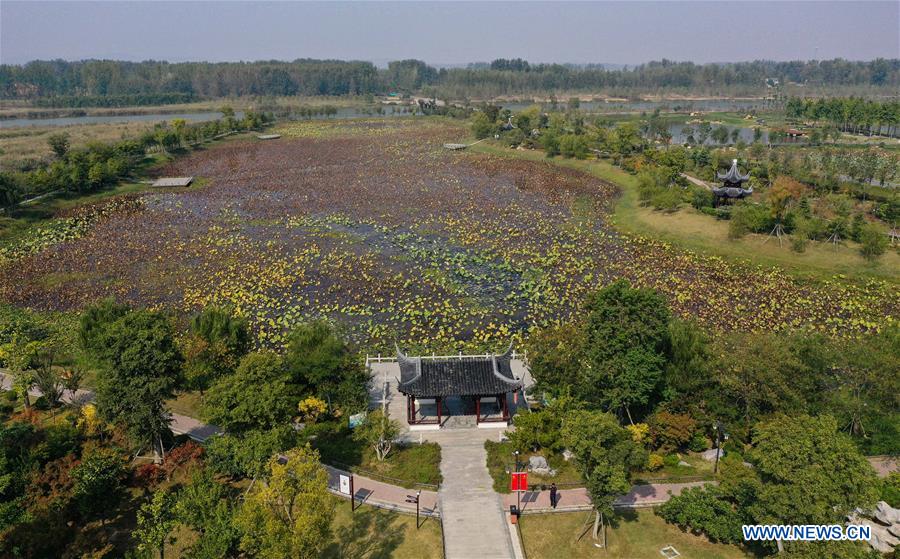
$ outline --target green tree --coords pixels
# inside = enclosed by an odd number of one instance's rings
[[[495,123],[491,121],[485,113],[479,112],[473,117],[472,126],[472,131],[476,139],[482,139],[490,137],[495,133],[496,129]]]
[[[206,447],[207,461],[216,472],[236,478],[257,478],[264,474],[266,465],[270,457],[297,445],[296,433],[290,425],[282,425],[268,431],[250,431],[238,434],[227,434],[215,437],[208,441]]]
[[[187,526],[198,533],[198,538],[186,554],[193,559],[214,559],[233,556],[240,536],[233,524],[233,507],[230,492],[226,485],[217,481],[210,470],[204,468],[195,472],[188,484],[179,491],[175,511],[178,522]]]
[[[333,501],[327,490],[328,475],[320,463],[318,453],[307,446],[290,450],[282,457],[273,457],[268,464],[268,475],[259,481],[247,495],[235,518],[236,525],[243,531],[239,548],[255,557],[266,559],[282,559],[286,557],[317,557],[329,543],[334,509]]]
[[[150,501],[144,503],[140,508],[137,515],[137,526],[133,533],[138,542],[138,550],[148,553],[152,551],[158,551],[159,559],[164,559],[166,541],[176,524],[176,518],[174,512],[176,501],[175,494],[167,490],[158,490],[153,495]]]
[[[574,453],[586,484],[596,514],[593,532],[595,540],[603,524],[603,518],[613,513],[613,505],[616,499],[631,489],[631,474],[646,463],[646,453],[634,439],[629,431],[621,427],[613,415],[596,411],[576,410],[567,414],[563,421],[561,431],[563,443]]]
[[[526,348],[529,359],[529,370],[535,380],[536,389],[552,396],[559,396],[576,385],[584,366],[584,351],[585,345],[583,328],[576,323],[570,322],[555,326],[551,326],[532,332],[526,342]]]
[[[392,420],[387,412],[379,408],[368,413],[364,424],[356,428],[354,434],[354,438],[365,443],[373,448],[379,461],[384,461],[392,449],[395,440],[398,436],[400,432],[400,425],[396,421]]]
[[[72,468],[70,474],[74,482],[74,496],[79,509],[84,516],[90,518],[96,516],[105,517],[115,508],[123,496],[124,490],[122,482],[127,472],[124,458],[116,452],[109,449],[96,448],[85,452],[79,464]]]
[[[132,311],[102,328],[96,340],[98,347],[93,348],[93,358],[102,365],[97,375],[97,407],[106,420],[123,425],[134,443],[153,447],[156,461],[162,461],[162,434],[167,431],[170,420],[165,401],[172,398],[180,376],[182,360],[168,318],[158,313],[147,311]]]
[[[815,417],[804,415],[790,416],[782,415],[755,427],[752,459],[762,481],[759,497],[751,509],[751,513],[760,524],[837,524],[856,507],[871,507],[878,498],[878,484],[875,471],[848,436],[839,432],[836,420],[826,415]]]
[[[185,364],[185,378],[190,385],[202,392],[212,380],[234,371],[240,360],[248,351],[251,343],[247,319],[236,315],[231,308],[209,306],[193,318],[189,334],[184,344]]]
[[[291,394],[294,404],[307,395],[315,395],[328,402],[332,408],[337,407],[348,413],[364,409],[367,404],[367,395],[366,388],[368,377],[359,360],[351,351],[349,345],[331,326],[328,322],[319,320],[298,326],[290,335],[285,356],[285,365],[291,376]]]
[[[689,396],[695,396],[709,386],[710,382],[709,362],[711,355],[708,336],[702,328],[694,321],[672,320],[669,325],[667,357],[664,373],[667,399],[679,409],[683,409],[690,400]]]
[[[860,228],[860,252],[867,260],[872,261],[876,260],[885,253],[889,245],[889,241],[887,236],[882,228],[875,224],[867,224]]]
[[[635,406],[647,406],[660,385],[666,360],[665,351],[670,315],[665,299],[655,290],[632,288],[626,280],[619,280],[589,296],[586,306],[586,345],[587,365],[581,373],[579,385],[575,395],[588,402],[619,412],[624,412],[632,422],[630,409]]]
[[[250,430],[266,430],[288,421],[294,409],[295,401],[288,389],[289,374],[285,371],[282,360],[277,354],[270,352],[259,352],[246,355],[241,361],[236,371],[217,380],[210,388],[203,401],[203,415],[206,420],[232,433],[238,433]]]

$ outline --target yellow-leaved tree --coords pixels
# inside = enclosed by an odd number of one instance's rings
[[[273,457],[269,460],[266,478],[259,480],[246,496],[244,503],[236,515],[235,522],[243,533],[239,547],[251,556],[267,559],[282,559],[286,557],[318,557],[329,543],[334,512],[334,503],[327,491],[327,474],[319,461],[319,454],[307,445]]]

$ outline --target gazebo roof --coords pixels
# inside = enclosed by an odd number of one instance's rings
[[[485,396],[501,394],[517,391],[523,387],[522,381],[516,379],[511,370],[511,352],[500,355],[436,358],[408,357],[398,350],[397,357],[400,368],[399,392],[411,396],[423,398],[454,396]]]
[[[717,172],[718,179],[730,183],[738,183],[746,181],[750,179],[749,173],[745,175],[741,175],[738,169],[737,163],[737,159],[733,159],[732,165],[729,170],[729,171],[723,174]]]

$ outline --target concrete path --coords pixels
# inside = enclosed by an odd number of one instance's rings
[[[417,490],[402,487],[377,481],[366,477],[354,474],[354,495],[358,503],[364,503],[379,507],[412,514],[416,512],[416,502],[408,502],[408,499],[414,497]],[[419,497],[420,514],[424,516],[439,516],[438,503],[438,492],[423,489]],[[324,465],[329,477],[328,486],[333,493],[346,497],[346,495],[340,493],[340,486],[339,479],[340,475],[351,475],[347,471]]]
[[[508,559],[518,557],[514,552],[507,516],[504,512],[502,499],[492,488],[493,483],[486,466],[486,453],[484,442],[487,435],[483,430],[460,430],[455,432],[427,432],[426,439],[440,443],[442,452],[441,471],[444,480],[439,492],[444,532],[446,559]]]
[[[685,173],[680,173],[680,175],[693,184],[705,188],[709,190],[712,188],[710,184],[698,178],[692,176]]]

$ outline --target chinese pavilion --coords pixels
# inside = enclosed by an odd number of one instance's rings
[[[407,420],[410,425],[442,424],[442,410],[445,399],[452,397],[461,397],[469,401],[474,400],[474,410],[477,424],[489,422],[508,422],[510,415],[507,395],[523,389],[523,382],[515,377],[510,365],[512,355],[511,348],[505,354],[497,355],[448,357],[407,357],[397,347],[397,359],[400,371],[398,382],[398,391],[407,397]],[[416,405],[417,400],[435,400],[437,419],[427,419],[418,415]],[[484,398],[495,399],[501,417],[492,417],[488,414],[482,414],[482,402]]]
[[[713,187],[712,191],[714,195],[714,203],[717,207],[722,200],[739,199],[749,196],[754,191],[751,186],[744,187],[743,183],[749,180],[749,174],[743,175],[739,172],[737,164],[737,159],[734,159],[730,168],[727,173],[717,173],[717,178],[722,181],[722,187]]]

